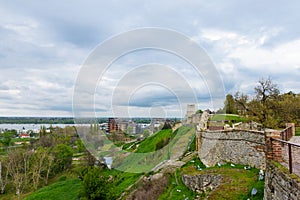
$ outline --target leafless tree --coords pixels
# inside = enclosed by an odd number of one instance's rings
[[[3,158],[0,158],[0,182],[1,194],[4,194],[6,186],[9,180],[8,177],[7,163],[7,159]]]

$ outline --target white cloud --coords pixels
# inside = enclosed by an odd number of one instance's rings
[[[0,12],[0,80],[0,115],[36,115],[72,115],[72,101],[73,89],[79,69],[93,48],[101,42],[115,34],[135,28],[152,26],[172,29],[186,34],[203,46],[215,64],[221,75],[227,92],[242,91],[249,94],[259,78],[271,75],[284,91],[289,90],[300,92],[298,88],[300,72],[300,43],[298,22],[300,18],[298,1],[292,1],[287,4],[271,1],[236,1],[232,0],[211,2],[203,1],[182,1],[146,2],[145,1],[97,1],[88,4],[84,1],[77,1],[72,3],[57,1],[46,2],[34,1],[8,1],[1,3]],[[193,89],[198,96],[205,98],[210,95],[204,77],[198,76],[183,62],[178,58],[162,56],[156,53],[150,52],[150,54],[138,54],[116,63],[106,75],[102,77],[101,88],[104,95],[95,94],[101,103],[109,100],[109,95],[122,76],[127,73],[130,67],[142,65],[146,63],[156,63],[170,66],[181,75],[188,78],[184,79]],[[170,79],[169,84],[176,86],[176,81],[166,74],[155,75],[160,79]],[[109,104],[97,105],[103,112],[109,108]],[[204,110],[209,105],[209,100],[199,103]],[[175,104],[168,107],[176,112]],[[127,85],[122,92],[133,86]],[[168,101],[168,97],[162,100]],[[144,97],[141,92],[140,97]]]

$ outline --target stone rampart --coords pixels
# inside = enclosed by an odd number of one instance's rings
[[[230,130],[228,131],[211,131],[197,132],[197,142],[198,150],[199,157],[203,163],[207,166],[213,166],[220,162],[229,162],[237,164],[249,165],[261,169],[265,169],[266,165],[266,143],[265,136],[264,132],[258,131],[234,130]]]

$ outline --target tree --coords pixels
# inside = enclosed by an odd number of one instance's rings
[[[204,112],[200,109],[196,111],[196,114],[202,114]]]
[[[277,107],[277,103],[278,97],[280,93],[278,88],[276,84],[273,83],[270,77],[267,79],[262,78],[258,81],[259,85],[254,88],[256,94],[256,98],[255,100],[259,102],[254,107],[259,108],[259,112],[260,113],[256,112],[257,116],[259,113],[259,121],[266,127],[272,127],[276,126],[277,122],[274,113]]]
[[[234,98],[236,105],[237,113],[241,115],[246,115],[249,110],[247,103],[248,104],[249,97],[245,94],[238,92],[236,92],[234,96]]]
[[[256,95],[257,100],[262,101],[260,102],[264,103],[269,99],[276,99],[280,93],[278,88],[276,84],[273,83],[270,77],[267,79],[262,78],[258,81],[259,85],[254,88]]]
[[[45,184],[48,185],[48,181],[50,173],[52,169],[54,162],[54,156],[51,154],[49,154],[46,158],[44,164],[46,173],[45,180]]]
[[[10,150],[7,155],[8,159],[8,163],[7,167],[9,174],[12,178],[12,182],[16,190],[16,193],[19,200],[22,193],[26,186],[28,186],[28,174],[29,162],[31,154],[31,152],[27,152],[22,149],[16,149],[14,150]]]
[[[8,147],[10,145],[12,138],[14,135],[15,134],[11,131],[5,131],[1,136],[1,138],[0,142],[6,147]]]
[[[68,168],[71,165],[72,161],[73,152],[71,147],[64,144],[59,144],[54,147],[53,151],[55,166],[56,171],[64,170]]]
[[[227,96],[226,94],[226,98],[224,107],[225,113],[230,114],[237,114],[237,109],[236,104],[234,98],[231,94],[228,94]]]
[[[47,165],[46,164],[46,160],[49,155],[49,150],[41,147],[40,146],[32,156],[31,155],[30,170],[31,177],[33,184],[34,190],[37,190],[38,188],[39,183],[42,177],[42,173],[45,169],[46,170]]]
[[[114,193],[112,192],[113,188],[113,187],[112,183],[107,179],[109,178],[102,175],[102,170],[103,169],[94,167],[94,168],[89,169],[87,173],[84,176],[82,184],[82,192],[81,190],[82,196],[83,196],[90,200],[103,199],[103,200],[108,199],[115,199]]]
[[[7,163],[7,158],[3,157],[1,157],[0,160],[0,184],[1,194],[4,194],[6,186],[9,180],[8,179],[8,171],[7,167],[8,161]]]

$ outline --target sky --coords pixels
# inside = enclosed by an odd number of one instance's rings
[[[290,91],[300,94],[300,18],[300,1],[273,1],[243,0],[213,1],[171,0],[159,1],[123,0],[101,1],[84,0],[64,1],[13,0],[0,2],[0,116],[74,116],[74,92],[83,67],[93,58],[92,56],[99,46],[114,37],[132,30],[154,27],[174,31],[186,36],[202,48],[211,60],[222,83],[221,87],[224,91],[221,96],[228,93],[233,94],[238,91],[252,95],[259,79],[271,77],[282,93]],[[223,106],[223,98],[213,103],[209,77],[204,72],[197,75],[190,64],[183,60],[180,56],[156,49],[142,49],[117,58],[97,80],[91,89],[94,100],[93,105],[93,113],[98,117],[117,115],[144,116],[172,116],[183,117],[188,103],[196,103],[199,109],[217,109]],[[131,39],[119,45],[126,45]],[[85,100],[83,92],[81,99]],[[88,116],[92,113],[89,109]],[[87,83],[90,77],[86,77]]]

